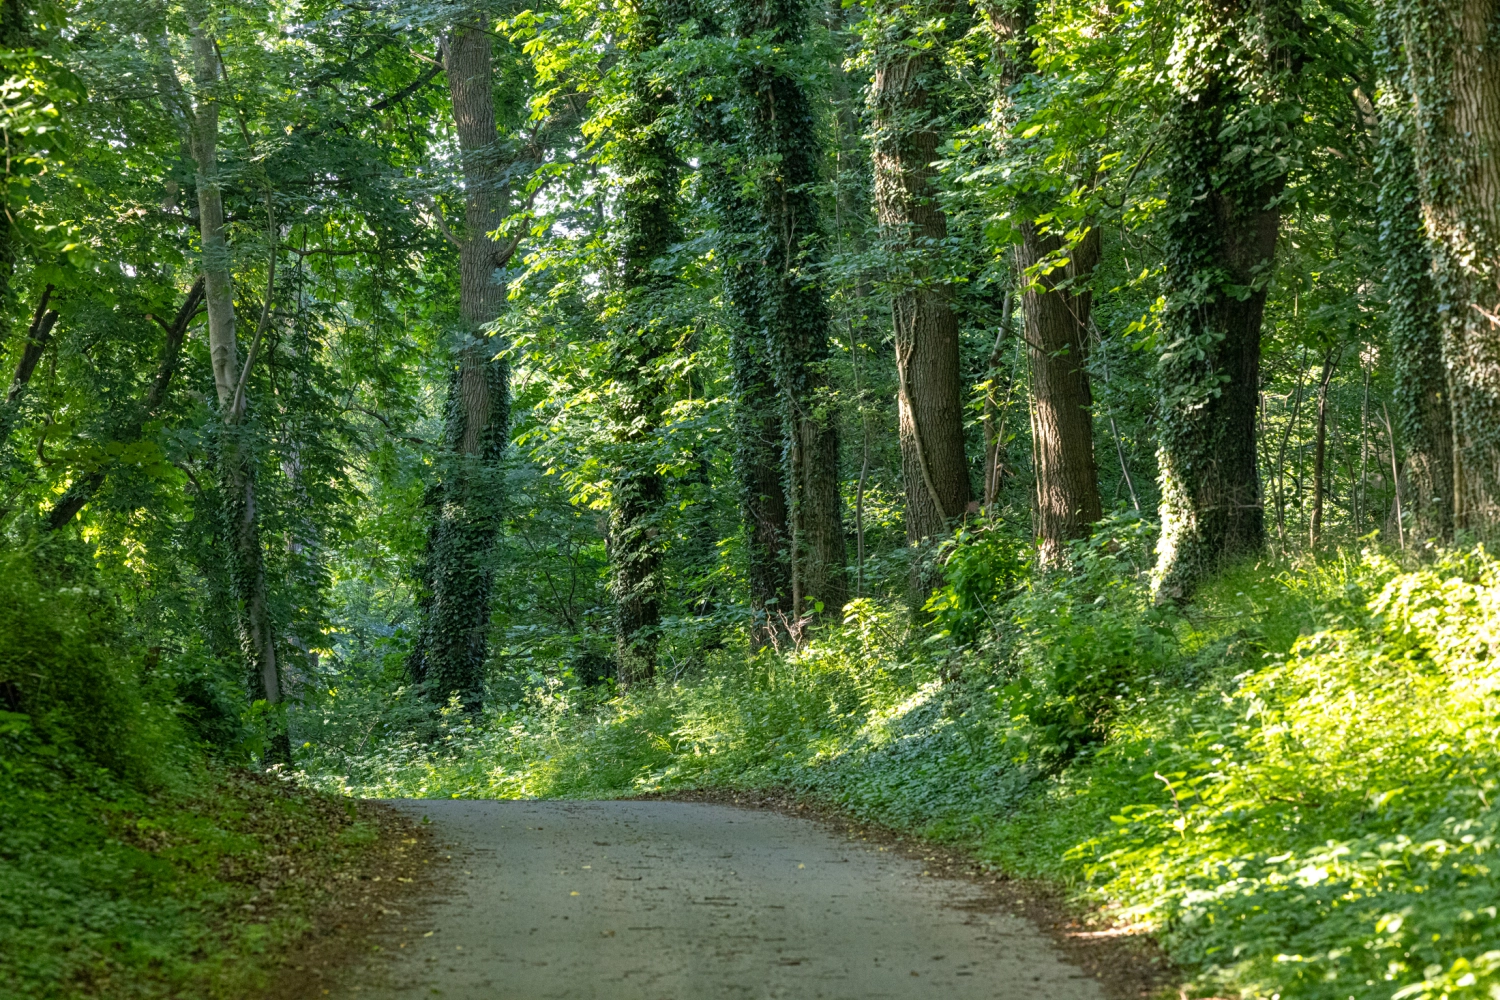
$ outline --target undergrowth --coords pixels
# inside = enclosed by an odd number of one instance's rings
[[[253,720],[241,720],[220,690],[211,660],[191,652],[173,658],[123,639],[120,610],[95,577],[91,562],[64,551],[18,553],[0,560],[0,996],[8,998],[240,998],[256,995],[267,982],[282,947],[306,933],[338,876],[369,848],[376,829],[354,804],[235,766],[256,743]]]
[[[1155,608],[1147,590],[1148,527],[1119,521],[1075,551],[1070,572],[1026,577],[1003,527],[970,531],[946,555],[950,584],[929,603],[930,622],[913,628],[906,612],[860,600],[848,605],[845,625],[786,655],[725,650],[693,676],[616,698],[557,683],[479,721],[453,710],[425,728],[402,727],[399,691],[382,710],[341,725],[369,727],[358,753],[311,743],[302,750],[313,780],[346,794],[475,797],[599,797],[707,787],[785,787],[816,796],[860,816],[969,846],[1003,870],[1061,881],[1126,922],[1154,931],[1205,993],[1274,998],[1471,998],[1500,996],[1500,870],[1495,863],[1500,725],[1498,650],[1500,565],[1481,548],[1404,566],[1375,548],[1295,564],[1255,561],[1230,569],[1187,608]]]

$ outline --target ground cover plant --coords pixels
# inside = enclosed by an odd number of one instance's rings
[[[119,612],[91,563],[67,547],[0,558],[0,776],[0,992],[7,997],[243,997],[264,990],[276,971],[282,952],[314,930],[348,880],[376,856],[377,841],[403,835],[400,826],[356,803],[297,787],[284,775],[248,769],[248,746],[265,743],[220,691],[210,663],[158,658],[121,640]]]

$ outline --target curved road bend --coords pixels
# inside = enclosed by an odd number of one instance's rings
[[[453,843],[452,882],[432,904],[378,941],[382,948],[334,991],[336,1000],[387,1000],[444,997],[460,1000],[712,1000],[719,998],[810,1000],[1104,1000],[1098,983],[1064,962],[1041,932],[1021,918],[985,911],[980,890],[963,882],[923,876],[920,863],[830,834],[814,823],[767,811],[680,802],[523,802],[408,800],[394,805],[431,819],[444,842]]]

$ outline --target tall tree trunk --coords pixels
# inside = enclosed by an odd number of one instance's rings
[[[1376,54],[1381,73],[1381,102],[1377,112],[1379,194],[1377,208],[1381,248],[1384,259],[1396,423],[1407,446],[1406,480],[1413,526],[1419,536],[1451,540],[1454,526],[1453,417],[1443,356],[1443,319],[1433,273],[1433,255],[1424,227],[1421,190],[1412,146],[1416,122],[1413,111],[1410,66],[1401,47],[1402,30],[1398,16],[1389,3],[1377,8],[1379,33]]]
[[[792,613],[791,533],[784,459],[784,405],[775,385],[764,339],[741,322],[732,329],[730,347],[735,400],[734,420],[735,438],[734,466],[740,490],[747,545],[747,569],[752,617],[752,644],[756,649],[779,640]],[[738,310],[744,312],[745,281],[739,279],[754,266],[748,262],[734,266],[729,285]]]
[[[785,408],[788,505],[792,531],[792,613],[798,618],[821,607],[828,613],[838,615],[847,599],[846,549],[842,518],[838,416],[827,390],[829,309],[816,269],[822,254],[822,220],[812,186],[820,180],[818,129],[811,102],[801,82],[773,63],[751,62],[738,69],[739,94],[745,128],[742,143],[753,192],[754,233],[746,249],[758,259],[759,267],[748,274],[758,287],[749,297],[741,293],[735,304],[747,329],[759,331],[765,339],[768,364]],[[805,0],[740,0],[733,10],[733,30],[740,38],[762,38],[777,48],[799,44],[807,32],[809,13]]]
[[[210,356],[222,424],[217,452],[224,497],[223,513],[229,553],[231,587],[235,597],[241,646],[248,663],[250,695],[274,706],[282,701],[281,680],[258,521],[253,430],[243,418],[250,406],[240,365],[233,298],[232,255],[225,232],[223,202],[217,154],[219,66],[215,42],[200,25],[192,24],[191,44],[196,91],[191,124],[191,149],[195,163],[200,225],[201,268],[208,314]],[[284,727],[276,726],[268,753],[269,761],[291,764],[290,742]]]
[[[1027,279],[1025,272],[1066,249],[1064,239],[1027,220],[1022,226],[1016,264],[1022,273],[1022,311],[1034,399],[1033,438],[1039,558],[1044,567],[1062,561],[1068,542],[1088,536],[1102,509],[1093,444],[1092,394],[1086,367],[1092,296],[1087,284],[1101,253],[1101,232],[1093,227],[1069,253],[1066,266]],[[1008,93],[1033,69],[1027,39],[1035,5],[989,2],[984,9],[998,67],[995,94],[1009,125]],[[1049,203],[1017,205],[1020,214],[1028,220],[1055,206]]]
[[[459,243],[461,329],[449,378],[444,447],[438,480],[429,495],[432,512],[425,577],[428,588],[418,649],[413,656],[412,672],[436,701],[454,698],[469,712],[482,708],[493,580],[492,551],[499,531],[502,478],[500,463],[508,433],[509,402],[507,365],[483,328],[500,314],[506,292],[494,277],[515,250],[514,243],[504,248],[491,237],[504,220],[509,199],[495,122],[491,33],[481,10],[475,10],[449,33],[443,49],[463,172],[465,202],[464,231]]]
[[[759,216],[736,172],[738,150],[726,100],[700,103],[694,112],[694,126],[705,151],[701,174],[714,213],[726,292],[735,318],[730,325],[729,353],[732,372],[734,469],[744,533],[753,649],[780,644],[792,611],[791,536],[785,463],[785,409],[776,384],[769,348],[761,322],[765,289],[756,250]]]
[[[946,216],[936,202],[935,165],[942,136],[938,124],[942,101],[935,96],[932,77],[941,71],[937,48],[911,46],[909,38],[883,31],[868,98],[874,125],[872,156],[876,213],[895,291],[892,306],[898,375],[899,438],[905,486],[907,540],[913,545],[944,536],[972,499],[964,442],[958,323],[950,303],[948,290],[927,262],[947,238]],[[931,582],[918,560],[912,581],[913,597],[921,599]],[[894,4],[883,1],[876,17],[898,18]],[[937,11],[951,13],[953,4],[938,0]]]
[[[1489,536],[1500,524],[1500,47],[1494,43],[1500,0],[1404,0],[1386,7],[1405,56],[1415,124],[1411,141],[1426,233],[1430,241],[1451,411],[1453,446],[1453,518],[1456,527]],[[1402,338],[1408,386],[1423,430],[1437,415],[1424,412],[1435,360],[1430,343],[1417,330]],[[1421,459],[1441,471],[1441,457],[1428,454]],[[1424,486],[1432,473],[1423,469]]]
[[[1162,531],[1153,583],[1158,601],[1183,601],[1224,561],[1262,549],[1265,541],[1264,509],[1256,456],[1261,326],[1279,226],[1278,196],[1285,184],[1283,152],[1288,140],[1285,114],[1262,114],[1295,79],[1297,67],[1281,48],[1299,27],[1295,10],[1284,0],[1249,0],[1226,6],[1195,2],[1185,13],[1183,30],[1218,38],[1225,58],[1201,59],[1180,87],[1179,101],[1165,127],[1168,160],[1165,291],[1157,375],[1162,396],[1159,438]],[[1264,68],[1253,92],[1224,69],[1233,60]],[[1268,121],[1255,136],[1243,134],[1247,115]]]
[[[1098,229],[1092,230],[1072,252],[1069,265],[1027,283],[1023,292],[1023,318],[1035,401],[1034,448],[1037,499],[1037,533],[1041,542],[1039,557],[1043,565],[1056,565],[1064,559],[1067,543],[1087,536],[1102,514],[1093,444],[1092,396],[1086,367],[1091,293],[1086,289],[1078,291],[1073,283],[1086,281],[1098,260],[1100,240]],[[1022,225],[1023,239],[1018,256],[1023,271],[1064,248],[1061,237],[1040,233],[1033,223]]]
[[[615,122],[615,165],[622,179],[618,243],[622,303],[611,345],[611,367],[616,388],[614,422],[623,460],[615,475],[610,533],[619,681],[622,687],[650,679],[655,673],[663,585],[661,574],[668,539],[660,521],[667,491],[650,446],[660,427],[666,382],[660,363],[673,348],[677,331],[668,323],[665,304],[674,279],[660,270],[660,260],[680,238],[676,209],[679,170],[676,152],[660,120],[660,110],[672,96],[653,81],[648,56],[686,15],[684,5],[673,0],[649,0],[638,7],[626,46],[631,65],[628,97]]]

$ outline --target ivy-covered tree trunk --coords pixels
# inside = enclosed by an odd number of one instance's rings
[[[1099,231],[1094,228],[1071,253],[1069,264],[1028,283],[1022,295],[1023,322],[1031,370],[1033,398],[1033,451],[1036,486],[1036,533],[1040,540],[1040,563],[1051,566],[1062,561],[1068,541],[1087,537],[1102,513],[1093,443],[1092,396],[1086,367],[1091,293],[1081,283],[1086,282],[1099,257]],[[1025,224],[1017,262],[1023,270],[1063,250],[1062,238],[1039,232],[1034,224]]]
[[[1412,147],[1413,118],[1407,62],[1401,49],[1399,28],[1388,9],[1381,11],[1380,43],[1377,52],[1382,68],[1382,103],[1378,110],[1379,144],[1377,170],[1379,179],[1378,216],[1388,302],[1387,319],[1392,357],[1393,403],[1406,454],[1402,486],[1404,513],[1410,513],[1416,536],[1451,540],[1453,529],[1453,423],[1442,351],[1443,324],[1432,269],[1432,253],[1424,228],[1421,197]]]
[[[880,33],[868,101],[873,115],[872,158],[876,215],[889,264],[898,384],[898,425],[905,493],[905,520],[908,543],[915,545],[947,535],[951,523],[963,515],[972,497],[963,433],[963,399],[958,322],[949,300],[949,291],[929,262],[947,240],[947,217],[936,202],[935,164],[939,157],[941,100],[933,93],[933,78],[941,72],[939,48],[916,45],[904,21],[925,11],[883,2],[875,14],[892,26]],[[918,563],[912,579],[915,598],[923,598],[930,582]],[[937,3],[931,14],[952,14],[952,3]]]
[[[1389,301],[1387,320],[1392,353],[1393,401],[1407,457],[1403,478],[1403,501],[1419,537],[1451,539],[1453,528],[1453,422],[1442,355],[1442,326],[1431,268],[1431,253],[1424,232],[1411,148],[1401,133],[1402,123],[1382,115],[1379,161],[1380,183],[1379,205],[1381,245],[1386,266],[1385,282]]]
[[[819,127],[806,89],[785,67],[757,55],[736,67],[748,180],[754,191],[755,231],[749,250],[760,266],[751,273],[760,286],[754,314],[740,306],[745,326],[764,335],[771,371],[786,407],[788,505],[792,529],[792,610],[798,618],[819,609],[838,615],[847,599],[846,547],[843,527],[838,416],[827,391],[829,309],[817,271],[823,246],[822,218],[812,186],[820,180]],[[802,44],[811,15],[805,0],[738,0],[732,11],[732,31],[739,39],[757,39],[770,51]]]
[[[792,600],[791,537],[785,470],[784,407],[775,382],[764,338],[741,322],[732,330],[730,348],[735,398],[734,428],[735,434],[734,466],[740,490],[747,545],[747,569],[752,615],[752,644],[757,649],[780,638],[793,611]]]
[[[1180,70],[1177,105],[1164,125],[1167,172],[1164,286],[1166,303],[1157,344],[1161,415],[1158,426],[1162,529],[1153,583],[1158,600],[1186,600],[1205,577],[1229,559],[1261,549],[1266,537],[1256,452],[1261,326],[1279,228],[1279,197],[1285,185],[1284,151],[1299,111],[1281,95],[1295,75],[1295,63],[1282,49],[1296,30],[1296,12],[1283,0],[1255,0],[1224,5],[1194,2],[1185,12],[1181,31],[1199,40]]]
[[[221,421],[217,455],[222,491],[225,540],[241,645],[248,667],[248,685],[252,699],[278,705],[282,699],[280,672],[259,528],[253,428],[244,419],[250,408],[245,375],[241,368],[233,294],[232,257],[225,230],[225,218],[217,151],[219,66],[215,42],[203,27],[193,24],[191,41],[196,92],[192,113],[190,145],[196,169],[201,265],[208,316],[209,351]],[[272,762],[291,764],[290,741],[285,729],[277,725],[266,757]]]
[[[639,5],[626,46],[632,64],[625,103],[617,115],[613,163],[621,178],[618,242],[621,301],[611,345],[616,437],[624,460],[614,476],[610,534],[619,680],[622,688],[651,678],[655,670],[663,586],[661,576],[667,539],[661,523],[666,490],[651,445],[661,425],[666,380],[661,363],[674,346],[675,336],[667,298],[674,281],[661,267],[662,258],[680,237],[676,216],[679,163],[660,110],[672,97],[653,81],[645,58],[686,14],[683,3],[657,0]]]
[[[427,585],[419,647],[413,658],[413,673],[435,701],[455,698],[471,712],[482,706],[493,578],[492,552],[498,534],[503,483],[500,462],[507,439],[509,405],[507,365],[483,328],[500,314],[506,294],[494,275],[511,253],[492,238],[505,217],[508,195],[499,152],[494,106],[491,36],[480,12],[475,12],[447,35],[444,56],[463,169],[465,200],[464,232],[459,242],[461,328],[449,377],[444,444],[437,481],[429,495],[432,512],[425,577]]]
[[[694,127],[705,153],[701,173],[707,198],[713,209],[726,292],[732,308],[729,349],[733,403],[733,466],[746,547],[745,558],[751,616],[751,641],[754,648],[780,643],[792,611],[791,536],[785,469],[785,410],[776,382],[768,344],[760,323],[765,289],[755,251],[759,216],[740,181],[741,149],[735,141],[730,101],[700,102],[694,112]]]
[[[1385,15],[1391,18],[1406,60],[1415,127],[1409,130],[1426,234],[1430,241],[1450,404],[1453,441],[1453,519],[1458,528],[1488,536],[1500,525],[1500,45],[1495,44],[1500,5],[1496,0],[1389,0]],[[1410,356],[1402,363],[1418,371],[1405,390],[1427,392],[1432,359],[1430,343],[1409,339],[1403,343]]]

